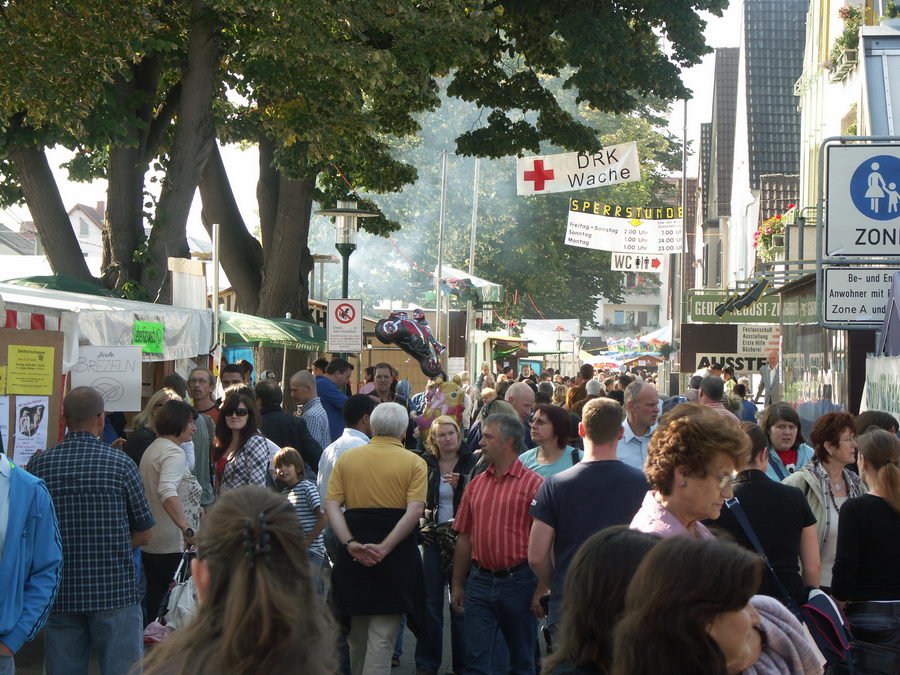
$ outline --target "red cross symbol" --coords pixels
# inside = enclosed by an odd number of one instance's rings
[[[550,169],[545,170],[543,164],[543,160],[534,160],[533,167],[534,171],[524,171],[524,179],[527,181],[534,181],[534,191],[542,191],[545,187],[545,182],[554,178],[554,170]]]

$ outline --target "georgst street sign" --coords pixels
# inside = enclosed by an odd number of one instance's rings
[[[746,308],[729,312],[720,317],[715,314],[715,309],[729,298],[729,294],[715,290],[692,289],[686,292],[687,321],[693,323],[721,323],[725,324],[744,323],[778,323],[780,316],[780,299],[776,296],[764,296]]]
[[[824,210],[825,251],[827,256],[875,256],[879,257],[900,256],[900,144],[882,144],[828,145],[826,149],[826,196]]]
[[[883,322],[893,276],[900,268],[828,266],[824,268],[823,285],[824,321],[829,322],[880,326]]]

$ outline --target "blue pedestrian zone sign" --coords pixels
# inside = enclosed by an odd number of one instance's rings
[[[825,252],[827,256],[849,256],[900,257],[900,145],[850,144],[826,146],[826,188],[824,218]]]
[[[877,155],[862,162],[856,169],[850,182],[850,191],[853,202],[860,213],[869,218],[882,221],[890,220],[900,216],[900,159],[889,155]]]

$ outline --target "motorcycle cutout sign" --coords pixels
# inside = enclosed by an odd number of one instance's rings
[[[362,301],[349,299],[328,299],[327,341],[329,353],[358,353],[362,351],[363,343]]]
[[[385,319],[380,320],[375,327],[375,334],[382,343],[389,344],[394,343],[405,352],[418,360],[422,372],[431,379],[442,373],[442,366],[440,358],[446,347],[434,338],[423,310],[417,308],[410,314],[401,311],[393,312]]]

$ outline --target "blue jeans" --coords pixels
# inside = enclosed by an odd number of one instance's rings
[[[102,675],[132,675],[139,673],[141,669],[134,669],[143,656],[143,627],[141,606],[137,604],[113,610],[82,613],[51,613],[45,626],[45,667],[47,675],[87,675],[89,668],[90,656],[92,648],[96,651]]]
[[[15,665],[14,656],[0,655],[0,675],[15,675]]]
[[[493,675],[507,672],[513,675],[532,675],[536,672],[535,661],[535,649],[537,630],[537,620],[531,612],[531,601],[537,585],[536,577],[527,566],[517,570],[507,577],[494,577],[478,570],[473,564],[467,582],[464,602],[465,616],[465,638],[467,658],[465,673],[469,675]],[[495,645],[501,635],[506,643],[509,656],[508,667],[499,667],[493,654]]]
[[[867,642],[900,649],[900,602],[895,603],[853,603],[849,604],[846,611],[854,638]],[[868,607],[877,607],[878,612],[867,611]]]
[[[318,598],[325,598],[324,572],[327,563],[325,558],[311,552],[308,553],[309,561],[309,567],[311,587],[316,593]]]
[[[444,609],[445,601],[448,597],[448,589],[451,579],[445,575],[441,567],[440,549],[437,543],[423,546],[423,562],[426,586],[425,590],[426,600],[428,639],[418,641],[416,647],[416,670],[438,671],[441,664]],[[462,673],[465,665],[464,614],[451,611],[451,637],[453,673]]]

